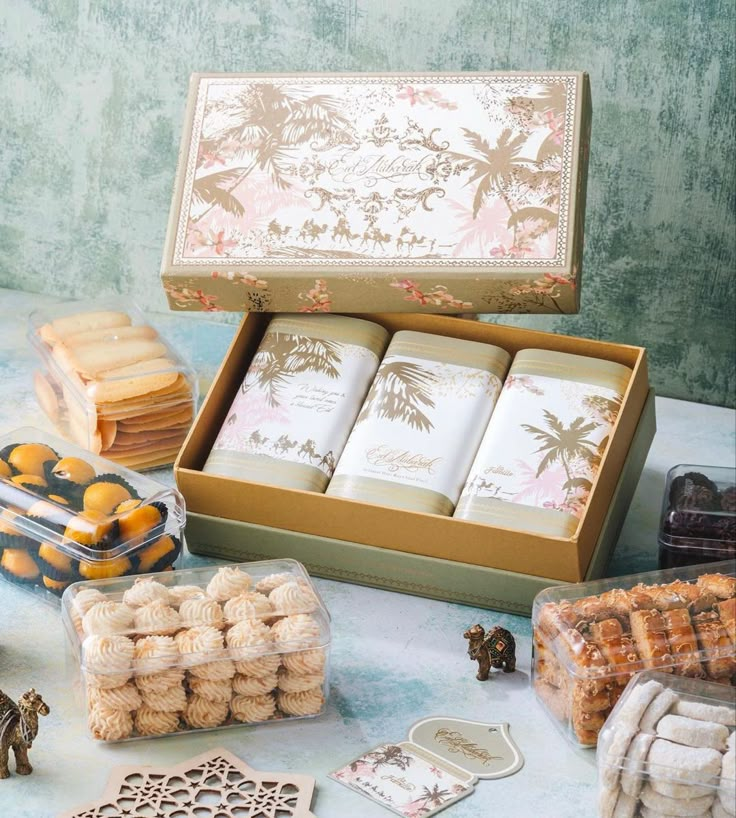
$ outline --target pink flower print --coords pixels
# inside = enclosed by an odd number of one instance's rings
[[[314,287],[305,293],[299,293],[299,299],[311,302],[310,304],[300,307],[298,311],[302,313],[330,312],[331,308],[331,293],[328,288],[326,279],[316,279]]]
[[[502,244],[498,244],[490,249],[489,254],[491,257],[498,258],[522,258],[527,251],[525,248],[515,245],[513,245],[507,248]]]
[[[417,101],[416,93],[413,86],[408,85],[403,87],[404,88],[397,93],[397,98],[402,99],[408,99],[413,107]]]
[[[408,99],[412,107],[416,104],[433,105],[440,108],[448,110],[454,110],[458,108],[456,103],[443,97],[441,93],[435,88],[430,86],[421,89],[415,88],[410,85],[405,85],[397,94],[397,98],[402,99]]]
[[[433,766],[430,766],[430,772],[434,774],[437,778],[442,778],[443,776],[443,771],[440,769]]]
[[[556,117],[552,111],[547,111],[544,116],[544,123],[551,131],[550,137],[556,144],[561,145],[563,141],[564,133],[564,120],[562,116],[558,116]]]
[[[214,247],[216,255],[225,255],[227,249],[237,246],[237,241],[233,239],[225,239],[224,237],[225,233],[224,228],[216,233],[214,231],[210,231],[210,236],[207,242],[208,245]]]
[[[164,288],[168,295],[175,301],[177,305],[183,308],[190,304],[199,303],[202,307],[202,311],[214,312],[223,310],[214,303],[218,296],[205,294],[201,289],[194,290],[184,287],[178,288],[170,284],[165,284]]]
[[[250,274],[241,274],[240,282],[246,286],[255,288],[260,289],[264,289],[268,288],[268,281],[260,279]]]
[[[224,165],[225,161],[217,152],[200,152],[200,164],[202,168],[209,168],[219,164],[220,165]]]
[[[554,284],[563,285],[570,285],[574,290],[575,286],[575,280],[559,276],[555,276],[549,273],[545,273],[544,278]]]
[[[472,308],[472,303],[463,301],[452,296],[444,285],[436,285],[429,293],[425,293],[420,290],[418,283],[410,279],[405,279],[400,281],[390,282],[390,286],[397,288],[404,289],[407,293],[403,300],[418,303],[423,306],[429,304],[443,308],[452,307],[458,309],[463,309],[467,310]]]
[[[457,783],[452,786],[452,790],[453,794],[459,794],[463,792],[465,792],[466,788],[464,785]]]

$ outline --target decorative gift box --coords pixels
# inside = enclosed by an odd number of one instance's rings
[[[202,469],[268,323],[268,316],[253,314],[245,318],[174,466],[177,481],[191,512],[342,541],[563,581],[578,581],[584,577],[598,541],[649,393],[644,349],[469,321],[460,321],[448,316],[373,314],[365,317],[393,333],[404,329],[496,345],[513,355],[520,349],[539,348],[582,355],[622,364],[632,371],[618,414],[576,530],[566,537],[526,530],[521,526],[509,528],[377,505],[359,501],[210,474]],[[641,445],[647,448],[650,436]]]
[[[328,664],[330,641],[330,616],[304,568],[293,560],[283,559],[219,567],[209,567],[76,584],[67,589],[62,600],[62,615],[77,682],[82,683],[89,731],[96,740],[114,741],[320,715],[324,711],[328,690]]]
[[[730,561],[646,573],[546,589],[535,598],[532,616],[533,632],[532,684],[541,703],[570,741],[582,747],[596,746],[600,730],[633,675],[643,670],[658,670],[679,676],[731,684],[736,676],[736,565]]]
[[[163,283],[172,309],[288,312],[371,311],[574,313],[578,310],[591,107],[587,74],[576,72],[514,73],[309,75],[193,74],[162,266]]]
[[[178,563],[181,554],[186,516],[183,498],[177,491],[47,433],[30,427],[18,429],[0,437],[0,573],[5,579],[31,589],[54,602],[72,582],[171,570]]]

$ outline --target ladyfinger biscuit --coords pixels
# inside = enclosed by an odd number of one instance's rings
[[[148,402],[158,405],[167,405],[170,403],[175,403],[178,396],[191,394],[191,390],[189,382],[183,374],[177,372],[177,378],[169,385],[140,396],[139,402],[143,403]],[[109,408],[113,409],[121,408],[121,402],[115,402],[110,404]],[[109,407],[102,401],[98,406],[101,410]]]
[[[736,726],[736,707],[718,706],[703,703],[684,699],[678,699],[672,709],[672,713],[694,719],[719,723],[731,727]]]
[[[102,377],[107,373],[137,364],[165,357],[167,350],[165,345],[157,340],[133,339],[93,345],[84,345],[71,349],[60,343],[54,348],[53,354],[56,359],[64,362],[83,377],[92,380]]]
[[[714,722],[710,722],[693,719],[683,716],[670,714],[662,717],[659,721],[656,728],[658,736],[680,744],[692,747],[709,748],[725,752],[730,729],[724,725]]]
[[[36,371],[33,376],[34,390],[39,404],[41,408],[47,416],[53,423],[57,423],[59,419],[59,403],[57,394],[49,381],[40,372]]]
[[[158,333],[153,327],[146,325],[126,326],[83,331],[66,337],[63,342],[66,347],[72,350],[80,346],[91,344],[98,344],[128,340],[153,340],[158,337]]]
[[[674,610],[664,611],[662,615],[669,646],[675,662],[674,672],[679,675],[697,678],[705,678],[705,672],[698,657],[698,645],[696,635],[691,623],[691,618],[687,608],[679,608]]]
[[[620,778],[622,790],[630,796],[637,799],[643,786],[643,774],[645,762],[651,745],[654,740],[654,736],[647,733],[639,733],[634,737],[629,746],[623,765]]]
[[[658,814],[678,818],[697,818],[707,812],[714,800],[713,794],[683,800],[673,798],[663,795],[652,788],[651,784],[647,782],[642,791],[640,797],[641,802],[648,808]]]
[[[121,400],[141,395],[162,387],[173,382],[177,376],[177,372],[165,371],[173,365],[168,359],[157,358],[150,361],[146,361],[116,370],[111,370],[105,373],[99,379],[89,382],[86,389],[87,393],[94,402]]]
[[[654,734],[656,729],[657,723],[663,718],[678,699],[678,695],[668,688],[665,688],[649,705],[642,718],[640,724],[640,730],[644,732]]]
[[[126,313],[110,311],[94,311],[58,318],[40,328],[39,333],[43,341],[49,344],[55,344],[76,333],[93,330],[115,327],[127,326],[131,324],[131,319]]]
[[[705,669],[709,676],[715,679],[732,676],[736,671],[736,660],[734,656],[734,646],[730,639],[726,630],[715,612],[705,612],[694,616],[693,622],[700,649],[707,658],[702,659]]]
[[[727,599],[736,596],[736,577],[729,576],[722,574],[704,574],[697,578],[697,584],[713,594],[720,599]]]
[[[672,656],[669,652],[663,617],[659,611],[652,609],[632,611],[630,619],[632,637],[646,669],[656,668],[664,672],[671,672]]]

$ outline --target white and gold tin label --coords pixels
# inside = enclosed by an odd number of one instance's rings
[[[501,389],[502,382],[494,373],[474,368],[409,356],[388,354],[381,365],[343,453],[328,492],[350,497],[354,486],[361,497],[375,492],[374,501],[380,504],[390,496],[395,486],[425,490],[428,503],[433,504],[432,496],[444,498],[442,513],[451,513],[476,450],[480,437]],[[368,485],[360,486],[361,478],[369,478]]]

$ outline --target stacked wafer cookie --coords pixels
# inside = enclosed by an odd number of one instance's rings
[[[687,682],[669,686],[667,676],[656,674],[643,674],[630,684],[602,733],[598,748],[598,760],[600,779],[599,816],[605,818],[730,818],[736,814],[734,727],[736,727],[736,700],[730,695],[713,695],[713,685]]]
[[[581,745],[594,746],[600,730],[631,676],[641,670],[654,669],[683,676],[705,679],[731,685],[736,676],[736,577],[721,574],[704,574],[693,582],[676,581],[661,585],[638,585],[628,590],[615,588],[599,595],[543,605],[534,627],[535,688],[541,700],[556,718],[570,724],[576,739]]]
[[[75,442],[122,465],[138,470],[162,466],[173,462],[193,419],[195,399],[192,374],[164,342],[153,327],[145,324],[137,311],[110,311],[78,312],[40,325],[33,339],[46,365],[46,372],[36,371],[34,380],[37,397],[46,414]]]

